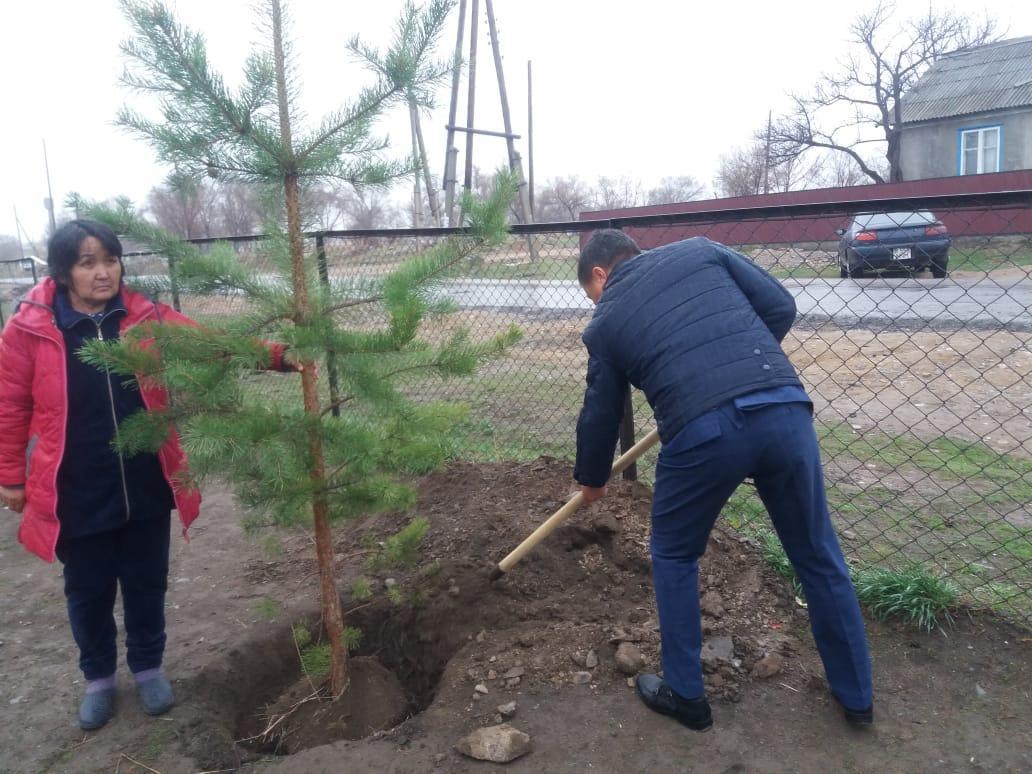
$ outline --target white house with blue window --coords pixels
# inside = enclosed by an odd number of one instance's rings
[[[1032,36],[1001,41],[946,55],[940,58],[902,99],[900,131],[900,159],[903,179],[910,180],[991,173],[1032,168]]]

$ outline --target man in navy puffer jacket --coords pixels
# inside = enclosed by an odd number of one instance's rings
[[[638,694],[651,709],[672,716],[690,728],[705,731],[713,722],[705,696],[700,657],[702,640],[697,567],[717,516],[739,484],[751,477],[802,584],[807,600],[813,634],[833,693],[851,724],[868,725],[873,719],[871,671],[862,615],[827,510],[819,451],[812,421],[812,404],[780,343],[792,325],[796,310],[793,297],[776,280],[744,256],[705,238],[694,238],[641,253],[634,241],[618,230],[596,231],[580,255],[578,279],[597,309],[582,336],[589,353],[586,393],[577,428],[577,457],[574,475],[587,503],[604,496],[629,384],[643,391],[654,412],[662,443],[657,465],[652,512],[651,553],[661,632],[663,677],[645,673],[637,679]]]

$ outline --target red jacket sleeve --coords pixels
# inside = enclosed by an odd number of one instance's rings
[[[0,485],[19,486],[24,484],[26,469],[26,449],[34,403],[32,393],[35,359],[31,351],[31,343],[27,335],[9,324],[0,341]]]

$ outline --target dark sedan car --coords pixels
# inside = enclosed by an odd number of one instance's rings
[[[865,213],[857,214],[847,229],[837,229],[839,236],[838,260],[841,277],[863,277],[871,272],[893,270],[911,273],[928,268],[934,277],[942,278],[947,276],[948,256],[951,241],[946,228],[930,211],[911,211],[907,212]]]

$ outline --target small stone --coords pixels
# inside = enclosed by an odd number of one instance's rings
[[[596,532],[604,534],[614,534],[620,531],[620,527],[619,523],[612,514],[604,513],[597,516],[592,523],[592,527]]]
[[[516,645],[522,648],[528,648],[533,647],[534,643],[534,639],[532,637],[525,635],[519,635],[516,640]]]
[[[487,679],[492,680],[497,679],[497,674],[496,670],[492,669],[490,670],[489,670],[487,675]]]
[[[750,673],[754,678],[765,679],[769,678],[781,672],[784,667],[784,661],[783,657],[776,653],[772,653],[765,656],[755,663]]]
[[[730,662],[734,656],[734,647],[732,638],[729,636],[718,636],[707,639],[703,645],[700,656],[701,660],[704,665],[715,665],[719,662]]]
[[[572,679],[574,684],[578,684],[578,685],[590,683],[592,678],[591,673],[586,671],[579,671],[573,673]]]
[[[487,694],[489,691],[488,687],[482,683],[478,683],[474,689],[477,693],[483,694]]]
[[[512,717],[516,714],[517,708],[517,702],[514,700],[498,706],[497,709],[498,713],[507,719]]]
[[[635,679],[632,677],[628,677],[626,680],[627,686],[630,688],[635,688]]]
[[[725,612],[722,599],[719,593],[715,591],[708,591],[703,596],[700,603],[700,608],[702,612],[715,618],[720,618]]]
[[[495,713],[494,717],[493,715],[493,720],[496,725],[504,722],[504,718],[503,717],[500,713]]]
[[[392,577],[389,577],[384,580],[384,584],[386,588],[390,588],[394,587],[397,583],[396,579]]]
[[[578,651],[571,654],[571,661],[577,666],[582,668],[586,666],[586,656],[582,652]]]
[[[488,658],[489,662],[492,663],[496,662],[497,658],[497,656],[493,655]]]
[[[628,675],[636,675],[644,666],[644,658],[638,648],[634,645],[628,642],[623,642],[618,646],[615,656],[616,664],[619,671]]]
[[[476,759],[502,763],[511,761],[529,752],[532,746],[530,736],[507,724],[502,724],[479,729],[456,743],[456,750],[462,754]]]
[[[521,666],[515,666],[506,671],[502,676],[506,679],[518,678],[524,676],[526,672],[525,668]]]
[[[515,688],[519,686],[522,678],[517,677],[505,679],[505,687],[510,689]]]
[[[439,766],[447,759],[447,754],[443,753],[438,754],[434,755],[433,760],[435,766]]]
[[[716,687],[721,687],[725,681],[723,677],[720,673],[715,673],[710,676],[708,681],[711,686]]]
[[[460,595],[460,589],[457,585],[453,585],[448,588],[448,594],[454,597]]]
[[[985,698],[989,693],[980,685],[976,683],[975,688],[976,695],[980,698]]]
[[[846,529],[842,531],[842,535],[845,539],[850,540],[857,540],[857,535],[854,531]]]
[[[593,649],[589,650],[584,660],[584,666],[589,669],[593,669],[598,666],[599,660],[596,651]]]
[[[482,630],[477,634],[475,639],[477,643],[482,643],[486,636],[486,630]]]

